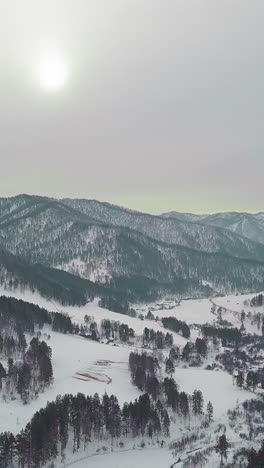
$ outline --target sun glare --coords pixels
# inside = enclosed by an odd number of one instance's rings
[[[66,65],[62,59],[56,56],[48,56],[38,61],[37,67],[37,77],[38,81],[42,87],[48,90],[53,91],[60,90],[58,89],[63,88],[67,81],[68,77],[68,73]]]

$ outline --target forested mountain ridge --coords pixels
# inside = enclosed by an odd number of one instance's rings
[[[189,294],[194,291],[199,295],[201,291],[206,290],[199,281],[191,278],[175,278],[174,282],[163,279],[159,281],[147,276],[137,275],[125,275],[121,276],[115,275],[108,284],[101,284],[98,282],[92,282],[77,275],[72,274],[60,269],[50,268],[39,263],[35,264],[29,263],[24,259],[14,255],[4,249],[0,249],[0,285],[4,293],[8,295],[8,291],[24,290],[28,290],[33,292],[38,291],[41,295],[49,300],[54,300],[64,305],[83,305],[97,297],[102,298],[112,298],[117,306],[129,310],[128,302],[155,300],[157,298],[167,293],[176,293]]]
[[[30,226],[32,230],[37,226],[43,231],[47,228],[60,229],[62,234],[75,223],[85,225],[115,227],[132,229],[156,240],[170,244],[174,244],[192,248],[200,251],[221,253],[260,261],[264,259],[264,247],[261,243],[252,241],[238,234],[232,232],[223,225],[215,226],[216,222],[212,220],[219,215],[203,216],[181,214],[181,218],[151,215],[130,210],[106,203],[93,200],[79,200],[73,199],[57,200],[45,197],[22,195],[7,199],[0,199],[0,232],[3,238],[9,236],[9,244],[5,246],[13,252],[12,241],[18,246],[16,238],[16,228],[25,230]],[[24,254],[23,250],[15,253]],[[189,218],[184,221],[184,217]]]
[[[259,243],[244,237],[238,233],[234,233],[224,228],[224,226],[216,226],[211,223],[204,224],[194,215],[190,215],[192,218],[180,219],[173,217],[157,216],[139,212],[123,208],[103,202],[99,202],[95,200],[87,200],[65,199],[63,203],[97,220],[114,225],[126,227],[133,229],[156,240],[171,244],[175,244],[207,252],[217,252],[239,257],[259,260],[263,259],[264,252],[263,245]]]
[[[73,284],[80,297],[74,300],[83,302],[87,294],[102,296],[106,291],[98,291],[99,286],[106,283],[115,296],[119,289],[126,298],[131,295],[136,299],[150,298],[153,294],[160,295],[166,292],[186,294],[208,294],[214,290],[222,292],[263,289],[264,267],[264,246],[221,228],[200,225],[196,223],[177,221],[139,213],[92,200],[55,200],[50,198],[22,195],[8,199],[0,199],[0,245],[7,256],[9,252],[19,257],[19,262],[32,265],[24,270],[26,276],[34,269],[33,278],[37,268],[38,272],[36,278],[42,278],[46,285],[50,279],[58,282],[60,286],[71,293]],[[185,239],[185,243],[195,244],[193,248],[156,239],[160,231],[160,238],[167,237]],[[201,249],[200,239],[204,239],[205,250]],[[91,281],[81,283],[76,276]],[[64,277],[64,271],[72,274]],[[203,286],[209,283],[211,288]],[[143,233],[146,229],[150,234]]]
[[[219,213],[207,215],[201,215],[186,213],[171,212],[169,213],[165,213],[161,216],[167,219],[171,218],[180,220],[186,222],[195,222],[207,226],[209,225],[222,228],[233,232],[258,243],[264,244],[264,214],[263,212],[252,214],[253,213],[233,212]]]
[[[44,297],[48,299],[53,299],[63,304],[76,305],[74,304],[82,305],[95,296],[103,295],[103,291],[102,287],[91,282],[70,274],[66,272],[47,267],[40,264],[31,264],[22,259],[0,248],[0,285],[5,290],[27,289],[33,292],[38,291]]]

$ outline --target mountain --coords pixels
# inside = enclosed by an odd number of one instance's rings
[[[102,222],[109,223],[113,225],[126,227],[137,231],[156,240],[170,244],[175,244],[206,252],[212,252],[226,254],[238,257],[257,260],[264,260],[264,246],[257,242],[252,241],[236,233],[210,223],[204,224],[200,222],[192,222],[171,217],[156,216],[138,212],[93,200],[74,200],[65,199],[63,203],[86,215]]]
[[[206,225],[218,226],[222,228],[226,229],[254,241],[259,243],[264,244],[264,213],[253,214],[247,213],[231,213],[220,213],[208,216],[202,220],[202,223]]]
[[[102,287],[93,283],[70,274],[66,272],[46,267],[42,265],[38,264],[33,265],[28,263],[22,259],[2,249],[0,251],[0,284],[2,288],[7,290],[28,289],[33,292],[37,290],[42,296],[48,299],[54,299],[63,304],[72,305],[82,305],[95,296],[103,295]]]
[[[184,222],[192,222],[197,223],[201,222],[203,218],[207,216],[208,215],[202,215],[190,213],[183,213],[175,211],[172,211],[167,213],[163,213],[160,215],[162,218],[169,219],[175,219]]]
[[[90,200],[59,200],[34,196],[22,195],[13,198],[0,200],[0,245],[5,252],[10,252],[27,265],[24,271],[30,267],[41,269],[41,274],[44,282],[54,277],[59,278],[59,284],[67,290],[68,282],[72,285],[75,280],[89,280],[91,284],[77,282],[74,287],[82,299],[75,299],[82,301],[88,291],[96,295],[114,294],[126,299],[143,300],[167,293],[190,295],[208,294],[215,290],[220,292],[263,289],[264,267],[264,246],[223,228],[176,220],[135,212],[108,204]],[[104,291],[92,290],[92,286],[106,285]],[[69,296],[73,290],[70,285]],[[70,276],[63,276],[66,271]],[[36,270],[32,270],[33,277]]]
[[[207,226],[219,227],[233,232],[254,242],[264,244],[264,213],[260,212],[255,214],[234,212],[219,213],[208,215],[200,215],[188,213],[171,212],[160,215],[166,219],[177,219],[185,222],[198,223]]]

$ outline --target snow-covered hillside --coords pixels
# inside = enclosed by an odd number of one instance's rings
[[[1,248],[24,261],[48,267],[55,267],[81,277],[104,284],[112,280],[118,289],[126,281],[131,283],[123,288],[125,292],[129,290],[138,299],[146,300],[151,296],[170,292],[187,297],[195,297],[204,296],[213,292],[204,284],[211,284],[214,292],[227,293],[256,290],[262,287],[262,280],[264,272],[264,246],[228,229],[192,222],[140,213],[91,200],[56,200],[44,197],[22,195],[11,199],[0,199],[0,228]],[[139,289],[142,295],[139,299]]]
[[[97,393],[102,396],[106,393],[116,395],[120,403],[132,401],[141,394],[140,390],[132,383],[128,366],[129,355],[131,351],[143,352],[135,346],[126,344],[108,344],[92,341],[76,335],[57,333],[46,326],[41,332],[41,339],[45,340],[52,349],[52,357],[54,380],[52,385],[27,405],[23,405],[19,398],[0,402],[1,419],[0,430],[19,433],[30,420],[35,412],[46,406],[47,402],[55,400],[58,394],[62,395],[66,393],[90,395]],[[254,294],[198,300],[187,300],[179,302],[168,301],[138,306],[137,313],[141,318],[122,315],[99,307],[97,299],[83,307],[61,306],[58,302],[46,300],[36,292],[1,289],[0,294],[8,295],[43,307],[52,312],[56,311],[68,314],[74,322],[84,326],[87,314],[99,323],[104,318],[124,323],[135,330],[137,336],[142,335],[146,326],[155,330],[165,331],[161,322],[162,317],[174,317],[187,323],[191,328],[190,342],[194,342],[201,334],[201,326],[207,323],[216,326],[219,322],[219,317],[239,329],[241,325],[241,310],[253,313],[244,319],[245,326],[250,332],[259,334],[257,325],[252,318],[254,311],[249,303]],[[183,461],[179,466],[189,457],[189,452],[195,453],[202,449],[207,455],[206,467],[213,468],[218,461],[213,449],[217,436],[209,429],[204,428],[204,434],[199,432],[199,438],[190,443],[183,449],[174,453],[169,447],[169,443],[176,444],[190,432],[195,433],[200,424],[199,419],[190,421],[187,426],[185,421],[172,419],[170,439],[161,449],[156,442],[144,441],[144,448],[140,446],[142,441],[127,441],[124,447],[112,446],[105,441],[106,450],[102,452],[102,444],[74,454],[69,452],[66,459],[62,464],[57,460],[55,466],[59,468],[63,466],[74,466],[81,468],[88,465],[98,467],[107,460],[107,466],[114,468],[120,466],[129,468],[134,466],[135,460],[152,468],[160,466],[169,467],[180,457]],[[227,410],[233,410],[245,401],[261,393],[261,389],[254,394],[245,388],[239,389],[234,383],[234,377],[223,369],[207,370],[207,366],[213,364],[216,354],[210,347],[208,356],[203,362],[201,367],[195,368],[179,363],[173,372],[173,377],[182,392],[193,393],[197,389],[201,390],[206,404],[211,400],[214,410],[214,418],[213,427],[216,434],[223,427],[228,427],[227,433],[234,442],[233,454],[238,446],[244,446],[234,428],[228,426]],[[183,349],[188,341],[179,334],[173,332],[174,345]],[[159,319],[151,321],[145,317],[150,310]],[[164,349],[163,354],[164,363],[168,356],[168,350]],[[164,369],[158,372],[165,377]]]

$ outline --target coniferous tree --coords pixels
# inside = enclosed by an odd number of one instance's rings
[[[192,408],[194,415],[198,415],[202,414],[203,410],[203,404],[204,402],[202,392],[199,390],[194,390],[192,397]]]
[[[166,359],[165,372],[171,376],[175,371],[175,368],[173,362],[168,358]]]
[[[227,440],[225,434],[224,434],[219,437],[216,447],[215,448],[217,454],[218,452],[221,458],[221,465],[225,464],[223,462],[224,458],[227,459],[228,447],[229,449],[230,445]]]
[[[210,424],[213,420],[213,406],[210,400],[207,405],[207,413],[208,421]]]
[[[1,362],[0,364],[0,389],[2,389],[2,379],[6,377],[6,371]]]
[[[180,349],[176,347],[172,347],[169,354],[169,357],[172,362],[174,362],[179,359],[180,354],[179,350]]]
[[[181,413],[185,418],[188,416],[189,412],[189,403],[188,396],[185,392],[181,392],[179,395],[179,404]]]
[[[239,371],[236,377],[237,386],[241,388],[243,387],[244,383],[244,373],[241,371]]]

